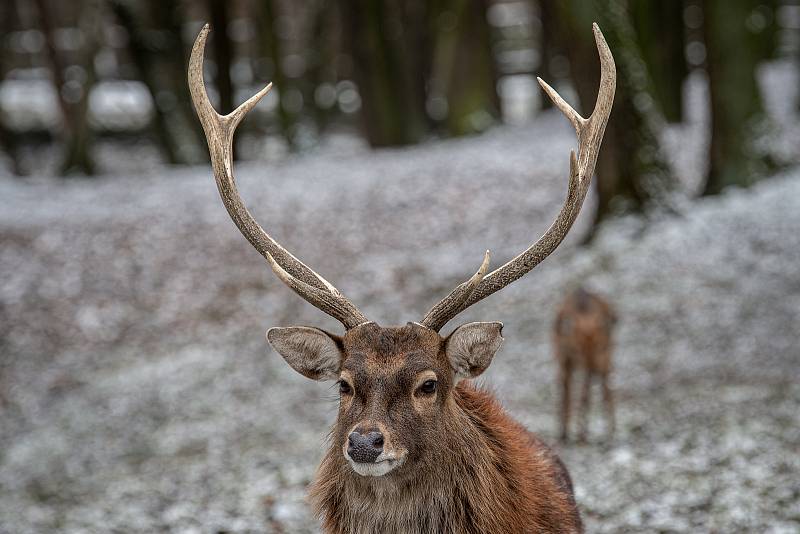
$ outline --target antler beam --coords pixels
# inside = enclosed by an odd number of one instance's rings
[[[539,77],[539,83],[558,109],[569,119],[576,131],[579,142],[578,156],[571,150],[569,180],[566,201],[550,228],[529,248],[502,266],[487,275],[463,298],[454,298],[461,285],[427,313],[422,323],[437,331],[463,310],[512,283],[533,269],[556,249],[571,228],[579,213],[588,190],[607,123],[613,103],[616,86],[616,68],[612,54],[597,24],[592,25],[601,65],[600,87],[594,110],[588,119],[582,117],[553,89]]]
[[[270,83],[228,115],[219,115],[213,107],[205,89],[203,70],[203,60],[205,45],[210,28],[207,23],[199,34],[193,46],[189,62],[188,77],[190,93],[208,142],[212,168],[221,198],[231,218],[244,236],[258,252],[264,256],[278,277],[305,300],[338,320],[348,329],[368,321],[362,313],[330,283],[287,251],[261,227],[247,209],[237,189],[232,167],[233,138],[236,128],[245,116],[272,88]]]
[[[468,280],[458,286],[446,297],[427,312],[421,323],[421,324],[437,331],[451,318],[449,314],[451,310],[460,306],[471,296],[486,274],[488,270],[490,258],[490,251],[487,250],[481,265],[477,272]]]

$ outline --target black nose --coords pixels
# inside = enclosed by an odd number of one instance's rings
[[[371,431],[365,434],[358,432],[353,432],[349,435],[348,442],[348,454],[352,460],[358,463],[373,463],[383,450],[384,438],[381,432],[375,431]]]

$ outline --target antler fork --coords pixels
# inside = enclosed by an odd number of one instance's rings
[[[570,152],[570,169],[568,189],[566,200],[555,220],[543,236],[523,252],[505,264],[484,277],[481,272],[485,272],[485,265],[468,281],[458,287],[429,311],[422,320],[422,324],[434,330],[438,331],[451,319],[470,306],[505,287],[529,272],[554,251],[563,240],[577,218],[589,187],[606,126],[614,99],[616,84],[616,69],[612,54],[597,24],[592,25],[601,65],[600,87],[594,110],[588,119],[582,117],[551,87],[539,77],[539,83],[558,109],[569,119],[576,131],[579,142],[577,159],[574,150]]]
[[[207,23],[198,35],[191,52],[188,73],[190,93],[207,139],[213,171],[220,195],[230,216],[245,238],[266,258],[275,274],[294,291],[311,304],[340,321],[348,329],[369,321],[360,311],[329,282],[286,250],[261,227],[247,209],[239,194],[233,174],[232,161],[233,138],[236,128],[245,116],[272,88],[270,83],[228,115],[220,115],[214,109],[205,90],[203,71],[203,58],[205,45],[210,28]]]

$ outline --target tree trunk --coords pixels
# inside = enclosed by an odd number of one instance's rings
[[[446,97],[448,113],[445,122],[449,134],[456,136],[483,131],[498,119],[500,112],[500,104],[496,89],[497,75],[491,50],[491,36],[486,17],[486,6],[482,0],[447,0],[441,2],[436,14],[438,19],[445,22],[439,24],[435,37],[434,61],[431,85]]]
[[[747,20],[760,2],[749,0],[731,2],[724,0],[705,0],[703,4],[704,12],[704,29],[707,53],[708,74],[711,100],[712,130],[709,155],[710,165],[704,195],[716,194],[730,186],[747,186],[758,180],[767,170],[766,158],[755,149],[754,140],[767,123],[756,79],[756,68],[765,50],[759,36],[748,28]]]
[[[294,149],[296,145],[295,139],[296,121],[296,116],[285,107],[285,96],[293,88],[282,68],[283,52],[282,44],[275,26],[278,19],[274,4],[275,0],[260,0],[260,8],[259,15],[261,22],[260,36],[262,53],[271,58],[274,65],[272,81],[279,97],[279,103],[277,107],[278,118],[281,132],[290,149]]]
[[[126,0],[112,0],[111,7],[121,25],[125,27],[129,35],[129,53],[154,102],[155,113],[153,127],[157,141],[167,161],[172,164],[187,164],[198,163],[207,158],[203,149],[203,135],[192,108],[185,76],[186,61],[184,44],[181,38],[179,4],[173,0],[165,0],[152,4],[133,6]]]
[[[406,15],[420,12],[421,8],[412,0],[387,0],[383,1],[361,0],[346,0],[343,4],[344,35],[355,64],[355,78],[362,102],[361,115],[362,123],[367,139],[372,146],[406,145],[418,142],[427,130],[424,102],[420,102],[419,82],[426,77],[420,72],[415,49],[420,43],[412,38],[424,23],[424,19],[409,23]]]
[[[216,67],[216,86],[219,96],[219,112],[224,115],[230,113],[233,109],[233,89],[230,75],[232,59],[231,43],[227,33],[229,24],[228,7],[228,0],[210,0],[210,20],[211,26],[214,30],[213,37],[213,55]]]
[[[559,54],[563,52],[560,48],[560,44],[563,39],[559,38],[559,30],[558,26],[561,19],[558,15],[558,11],[557,7],[552,0],[538,0],[538,7],[539,17],[541,24],[539,49],[540,59],[540,63],[538,71],[538,76],[552,84],[557,83],[557,80],[552,69],[552,63],[554,58]],[[541,109],[548,109],[553,107],[552,101],[545,96],[541,101]]]
[[[337,29],[340,23],[333,3],[322,2],[314,6],[312,17],[312,27],[309,45],[305,54],[308,74],[308,80],[311,84],[307,91],[309,100],[313,105],[313,115],[318,134],[324,132],[329,125],[332,113],[332,107],[322,108],[315,99],[315,91],[323,84],[336,84],[335,64],[338,51],[332,35]]]
[[[95,80],[94,63],[95,41],[95,26],[99,17],[99,13],[94,0],[85,0],[81,3],[80,26],[86,44],[82,51],[83,59],[80,66],[83,76],[83,80],[76,77],[70,80],[65,79],[66,64],[61,53],[55,47],[53,33],[56,28],[52,19],[53,11],[46,0],[37,0],[40,22],[45,38],[46,48],[52,68],[53,79],[63,117],[64,130],[63,135],[64,149],[64,157],[60,172],[65,175],[80,173],[91,175],[95,172],[94,164],[91,156],[92,136],[88,120],[88,97]]]
[[[11,166],[11,171],[15,176],[20,176],[24,174],[21,164],[18,149],[17,135],[8,129],[4,121],[0,117],[0,147],[10,160]],[[16,5],[13,1],[6,3],[0,3],[0,35],[9,35],[18,21],[18,15],[16,11]],[[0,79],[5,79],[8,68],[6,61],[8,58],[7,53],[0,54]]]
[[[684,52],[686,35],[683,19],[683,2],[679,0],[629,0],[631,18],[642,55],[653,83],[653,93],[666,120],[673,123],[681,122],[683,103],[682,92],[683,84],[688,74],[688,67]]]

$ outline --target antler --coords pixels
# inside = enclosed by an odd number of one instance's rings
[[[264,256],[277,276],[304,299],[316,307],[340,321],[347,330],[369,320],[330,283],[287,251],[258,224],[245,206],[239,194],[232,170],[232,141],[235,130],[244,117],[272,88],[270,83],[228,115],[222,116],[215,111],[206,93],[203,74],[203,60],[205,45],[210,28],[207,23],[199,34],[193,46],[189,62],[188,77],[190,93],[208,142],[213,171],[220,195],[231,218],[244,236],[258,252]]]
[[[490,251],[487,250],[481,265],[476,273],[469,279],[452,290],[450,294],[438,303],[426,313],[421,323],[422,324],[438,331],[443,325],[453,317],[450,313],[452,309],[458,308],[469,298],[483,279],[488,269],[490,258]]]
[[[530,271],[555,250],[565,237],[576,219],[588,190],[607,123],[613,103],[616,85],[616,70],[613,57],[597,24],[592,25],[601,65],[600,87],[594,110],[588,119],[583,118],[553,89],[539,77],[539,83],[558,109],[569,119],[576,131],[579,142],[578,158],[573,150],[570,154],[570,174],[566,201],[553,223],[540,239],[523,252],[502,266],[483,277],[480,270],[470,281],[478,280],[475,284],[465,283],[459,286],[426,314],[422,324],[436,331],[440,330],[447,322],[468,307],[510,284]]]

